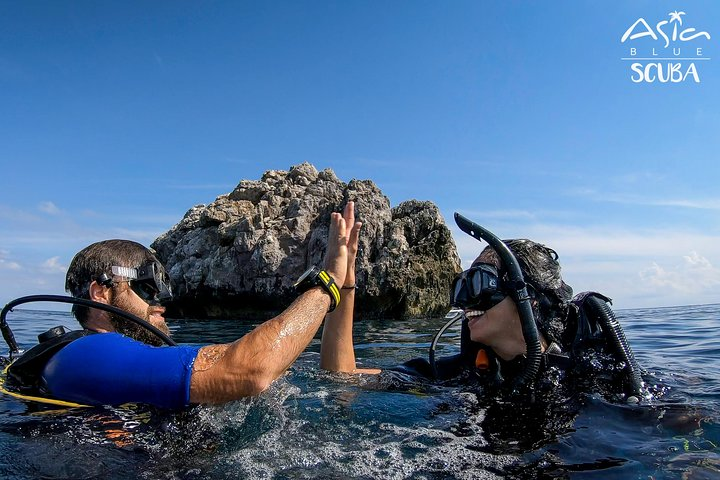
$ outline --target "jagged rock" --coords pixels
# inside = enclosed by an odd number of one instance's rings
[[[352,180],[347,184],[339,180],[330,168],[319,173],[312,164],[304,163],[285,171],[267,171],[259,181],[242,180],[231,193],[219,196],[211,205],[192,207],[180,222],[151,245],[167,267],[176,287],[176,300],[169,312],[189,316],[236,316],[253,315],[265,310],[282,311],[296,296],[291,285],[310,265],[321,265],[325,250],[331,211],[339,211],[348,200],[356,201],[356,216],[363,224],[357,261],[357,281],[356,310],[360,315],[399,318],[427,316],[445,312],[448,307],[449,284],[461,266],[453,239],[436,206],[432,202],[409,200],[392,209],[387,198],[371,180]]]

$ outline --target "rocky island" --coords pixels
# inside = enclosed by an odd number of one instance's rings
[[[307,162],[285,171],[269,170],[259,180],[242,180],[231,193],[222,195],[210,204],[192,207],[180,222],[155,240],[152,245],[167,268],[175,286],[176,297],[169,309],[169,315],[229,318],[255,316],[267,318],[269,313],[283,310],[297,296],[291,285],[311,265],[321,265],[327,239],[330,212],[340,210],[347,201],[355,200],[357,219],[363,222],[356,268],[357,280],[356,312],[361,316],[397,318],[420,317],[442,314],[448,309],[450,281],[460,270],[460,260],[452,237],[437,207],[429,201],[408,200],[391,209],[389,200],[371,180],[354,180],[344,184],[329,168],[320,172]]]

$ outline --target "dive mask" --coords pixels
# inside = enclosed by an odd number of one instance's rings
[[[172,290],[168,276],[163,267],[155,262],[153,262],[134,268],[126,267],[112,266],[112,271],[113,275],[124,277],[128,283],[129,287],[142,299],[150,305],[159,305],[167,302],[172,299]]]
[[[507,295],[501,288],[500,281],[496,267],[492,264],[480,263],[461,273],[456,277],[451,285],[451,295],[450,302],[453,307],[462,308],[476,308],[482,310],[488,310],[502,301]]]

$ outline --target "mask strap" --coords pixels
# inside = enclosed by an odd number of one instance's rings
[[[111,277],[110,277],[105,273],[104,273],[95,279],[98,284],[107,288],[112,288],[114,285],[114,283]]]
[[[119,276],[134,280],[138,278],[138,274],[137,269],[128,267],[112,266],[111,270],[113,274]]]

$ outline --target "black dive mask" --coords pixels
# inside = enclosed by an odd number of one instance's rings
[[[128,283],[129,287],[143,300],[150,305],[160,305],[166,303],[172,299],[172,290],[169,279],[163,267],[154,262],[152,262],[135,268],[112,266],[112,271],[113,275],[124,277]]]
[[[480,263],[461,273],[456,277],[451,285],[451,295],[450,302],[453,307],[461,308],[465,309],[470,308],[475,308],[486,311],[493,307],[502,301],[507,295],[501,288],[501,282],[498,275],[497,269],[494,265],[485,263]]]

